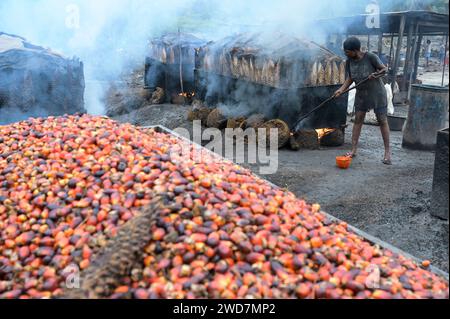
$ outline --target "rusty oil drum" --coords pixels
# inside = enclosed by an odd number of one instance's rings
[[[404,132],[403,141],[403,147],[418,150],[434,150],[436,146],[437,136],[437,132],[445,128],[448,117],[448,105],[449,101],[448,94],[449,92],[448,87],[444,87],[427,85],[412,85],[411,102],[407,121]]]

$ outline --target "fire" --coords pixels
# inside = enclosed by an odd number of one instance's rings
[[[319,140],[326,136],[327,135],[335,131],[337,129],[333,129],[325,128],[323,129],[317,129],[316,132],[318,133],[319,139]]]
[[[193,93],[180,93],[179,96],[187,98],[191,98],[195,97],[196,93],[195,95],[195,92],[191,92]]]

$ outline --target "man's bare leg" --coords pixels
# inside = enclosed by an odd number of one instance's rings
[[[391,152],[390,139],[390,129],[389,124],[387,119],[387,115],[383,114],[377,114],[377,118],[380,125],[380,128],[384,143],[385,151],[385,153],[383,163],[387,164],[388,165],[392,164]]]
[[[355,116],[355,120],[353,128],[352,143],[352,150],[350,154],[349,152],[349,156],[354,157],[357,155],[358,146],[361,133],[364,122],[366,116],[366,112],[357,111]]]

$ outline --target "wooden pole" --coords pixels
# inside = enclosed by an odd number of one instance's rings
[[[414,28],[415,26],[413,22],[411,21],[409,26],[407,38],[407,50],[405,58],[405,63],[403,71],[403,74],[402,89],[405,90],[407,89],[407,79],[409,78],[410,70],[410,64],[412,63],[411,58],[412,52],[411,48],[412,44],[412,40]]]
[[[402,16],[400,24],[398,38],[396,51],[392,73],[392,88],[394,89],[398,71],[400,59],[400,55],[402,47],[404,33],[406,21],[406,17],[407,16],[403,15]]]
[[[391,38],[390,52],[389,55],[389,67],[392,68],[392,63],[393,59],[392,54],[393,56],[394,39],[394,35],[392,33]]]
[[[179,68],[180,82],[180,86],[181,92],[184,96],[184,90],[183,71],[183,59],[182,55],[181,38],[181,32],[180,28],[178,28],[178,32],[179,48]]]
[[[442,88],[444,86],[445,72],[446,67],[445,62],[445,61],[447,57],[447,53],[448,39],[448,32],[446,35],[446,42],[445,47],[444,60],[443,67],[442,80],[441,84]]]
[[[378,55],[381,57],[383,53],[383,33],[381,33],[379,34],[378,45]]]
[[[417,47],[415,53],[415,59],[414,64],[415,62],[414,69],[413,80],[416,81],[418,76],[418,69],[420,60],[420,56],[423,39],[423,35],[421,32],[419,36],[418,34],[418,38]]]
[[[411,57],[411,61],[415,61],[415,55],[417,51],[417,48],[419,40],[419,34],[418,36],[419,30],[419,24],[420,23],[416,22],[414,34],[415,34],[414,40],[414,44],[413,48],[411,52],[412,56]],[[407,98],[407,99],[409,103],[411,96],[412,85],[413,79],[413,72],[410,72],[409,77],[409,82]]]
[[[343,44],[344,38],[343,40],[343,35],[339,33],[337,37],[337,48],[340,50],[342,50]]]

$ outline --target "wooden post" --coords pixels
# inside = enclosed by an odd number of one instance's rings
[[[392,88],[394,89],[398,71],[400,59],[400,55],[402,47],[404,33],[406,21],[406,16],[402,14],[399,30],[397,45],[396,51],[392,73]]]
[[[370,40],[371,38],[369,33],[367,43],[367,52],[371,52],[370,47]]]
[[[441,86],[444,86],[445,72],[446,67],[445,62],[445,61],[447,57],[447,53],[448,39],[448,34],[447,32],[446,37],[445,51],[444,58],[443,68],[442,79]]]
[[[344,42],[343,36],[340,32],[337,36],[337,44],[339,49],[342,50],[343,48],[342,49],[343,45],[343,40]]]
[[[392,33],[391,37],[391,41],[389,57],[389,66],[392,70],[393,65],[392,60],[393,62],[393,55],[392,57],[393,53],[394,41],[394,36]]]
[[[418,36],[419,30],[419,24],[420,23],[416,22],[414,33],[415,34],[414,41],[414,45],[411,52],[411,62],[416,61],[415,56],[415,55],[417,52],[417,48],[419,40],[419,34]],[[410,72],[409,77],[409,83],[407,97],[408,103],[409,103],[411,96],[412,85],[413,79],[413,72]],[[414,64],[413,67],[412,69],[414,69]]]
[[[417,49],[416,47],[414,62],[415,63],[414,67],[413,80],[416,81],[418,76],[418,69],[420,60],[420,56],[423,39],[423,35],[421,32],[418,36]]]
[[[414,29],[414,24],[411,20],[410,22],[409,29],[408,28],[407,45],[407,50],[405,58],[405,63],[403,71],[403,74],[402,89],[405,90],[407,89],[407,79],[409,78],[410,70],[410,64],[412,63],[411,58],[412,49],[411,51],[412,42],[412,38]]]
[[[381,33],[379,34],[378,45],[378,55],[381,57],[383,53],[383,33]]]
[[[181,37],[181,33],[180,28],[178,28],[179,52],[179,67],[180,85],[181,92],[184,96],[184,89],[183,72],[183,61],[182,52]]]

